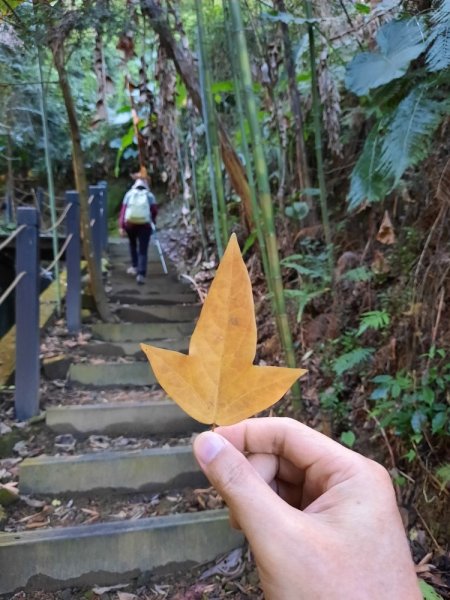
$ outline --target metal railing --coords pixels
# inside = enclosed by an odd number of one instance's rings
[[[16,250],[16,276],[0,297],[0,306],[15,290],[15,320],[16,324],[15,347],[16,354],[15,369],[15,408],[16,416],[20,421],[30,418],[39,413],[40,362],[40,333],[39,310],[40,282],[39,245],[40,233],[47,234],[65,225],[65,240],[51,264],[46,267],[46,271],[51,271],[64,255],[67,274],[67,284],[65,310],[68,332],[77,333],[81,328],[81,250],[79,197],[77,191],[66,191],[65,196],[65,207],[52,227],[44,231],[40,230],[40,215],[38,207],[16,207],[17,227],[0,245],[0,252],[15,240]],[[90,199],[90,219],[95,259],[101,268],[101,256],[107,245],[107,193],[106,184],[89,187]]]

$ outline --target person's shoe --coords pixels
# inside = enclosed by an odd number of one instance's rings
[[[142,285],[143,284],[145,283],[145,279],[143,275],[138,274],[136,278],[137,283]]]
[[[133,266],[131,266],[127,269],[126,273],[132,275],[136,276],[137,274],[137,269]]]

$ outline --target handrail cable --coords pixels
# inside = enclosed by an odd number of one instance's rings
[[[18,227],[18,228],[14,230],[10,236],[0,244],[0,251],[5,247],[16,237],[20,234],[22,230],[23,230],[28,226],[24,224],[23,224]]]
[[[47,271],[51,271],[55,265],[57,263],[64,253],[73,237],[72,233],[67,236],[67,237],[65,241],[60,250],[53,261],[45,270]]]
[[[41,232],[44,234],[48,234],[50,233],[59,227],[64,220],[72,205],[68,204],[65,208],[64,210],[55,222],[51,227]]]
[[[10,285],[5,291],[0,298],[0,307],[2,304],[7,298],[15,288],[23,277],[27,274],[23,271],[19,274],[18,274],[14,280]]]

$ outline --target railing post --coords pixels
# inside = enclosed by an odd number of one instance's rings
[[[95,221],[92,227],[91,226],[94,254],[94,256],[101,273],[102,244],[102,237],[100,207],[100,201],[99,201],[101,190],[100,186],[89,186],[89,196],[93,196],[93,200],[90,205],[90,220]]]
[[[42,187],[38,187],[36,191],[36,198],[39,211],[41,216],[42,216],[44,208],[44,191]]]
[[[8,225],[14,221],[14,216],[13,203],[11,194],[7,194],[6,197],[6,221]]]
[[[17,226],[26,225],[25,229],[19,234],[16,240],[16,274],[26,273],[19,282],[15,292],[16,344],[15,393],[15,407],[17,420],[26,420],[39,413],[39,377],[40,366],[39,362],[40,344],[39,305],[39,214],[36,208],[25,207],[17,209]]]
[[[102,180],[103,181],[99,181],[97,185],[101,188],[101,193],[100,195],[101,201],[100,205],[101,209],[102,239],[102,247],[105,252],[107,250],[108,240],[108,190],[106,181]]]
[[[79,331],[81,327],[81,264],[80,218],[79,197],[78,192],[74,191],[66,191],[65,196],[66,204],[71,206],[66,218],[66,236],[73,235],[66,251],[67,286],[66,299],[66,312],[67,328],[70,333],[75,333]]]

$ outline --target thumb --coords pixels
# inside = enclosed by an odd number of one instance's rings
[[[223,498],[251,544],[266,541],[271,535],[271,530],[278,527],[285,504],[269,486],[253,467],[244,455],[223,437],[216,433],[208,431],[200,434],[195,440],[193,446],[194,454],[200,466],[211,483]]]

